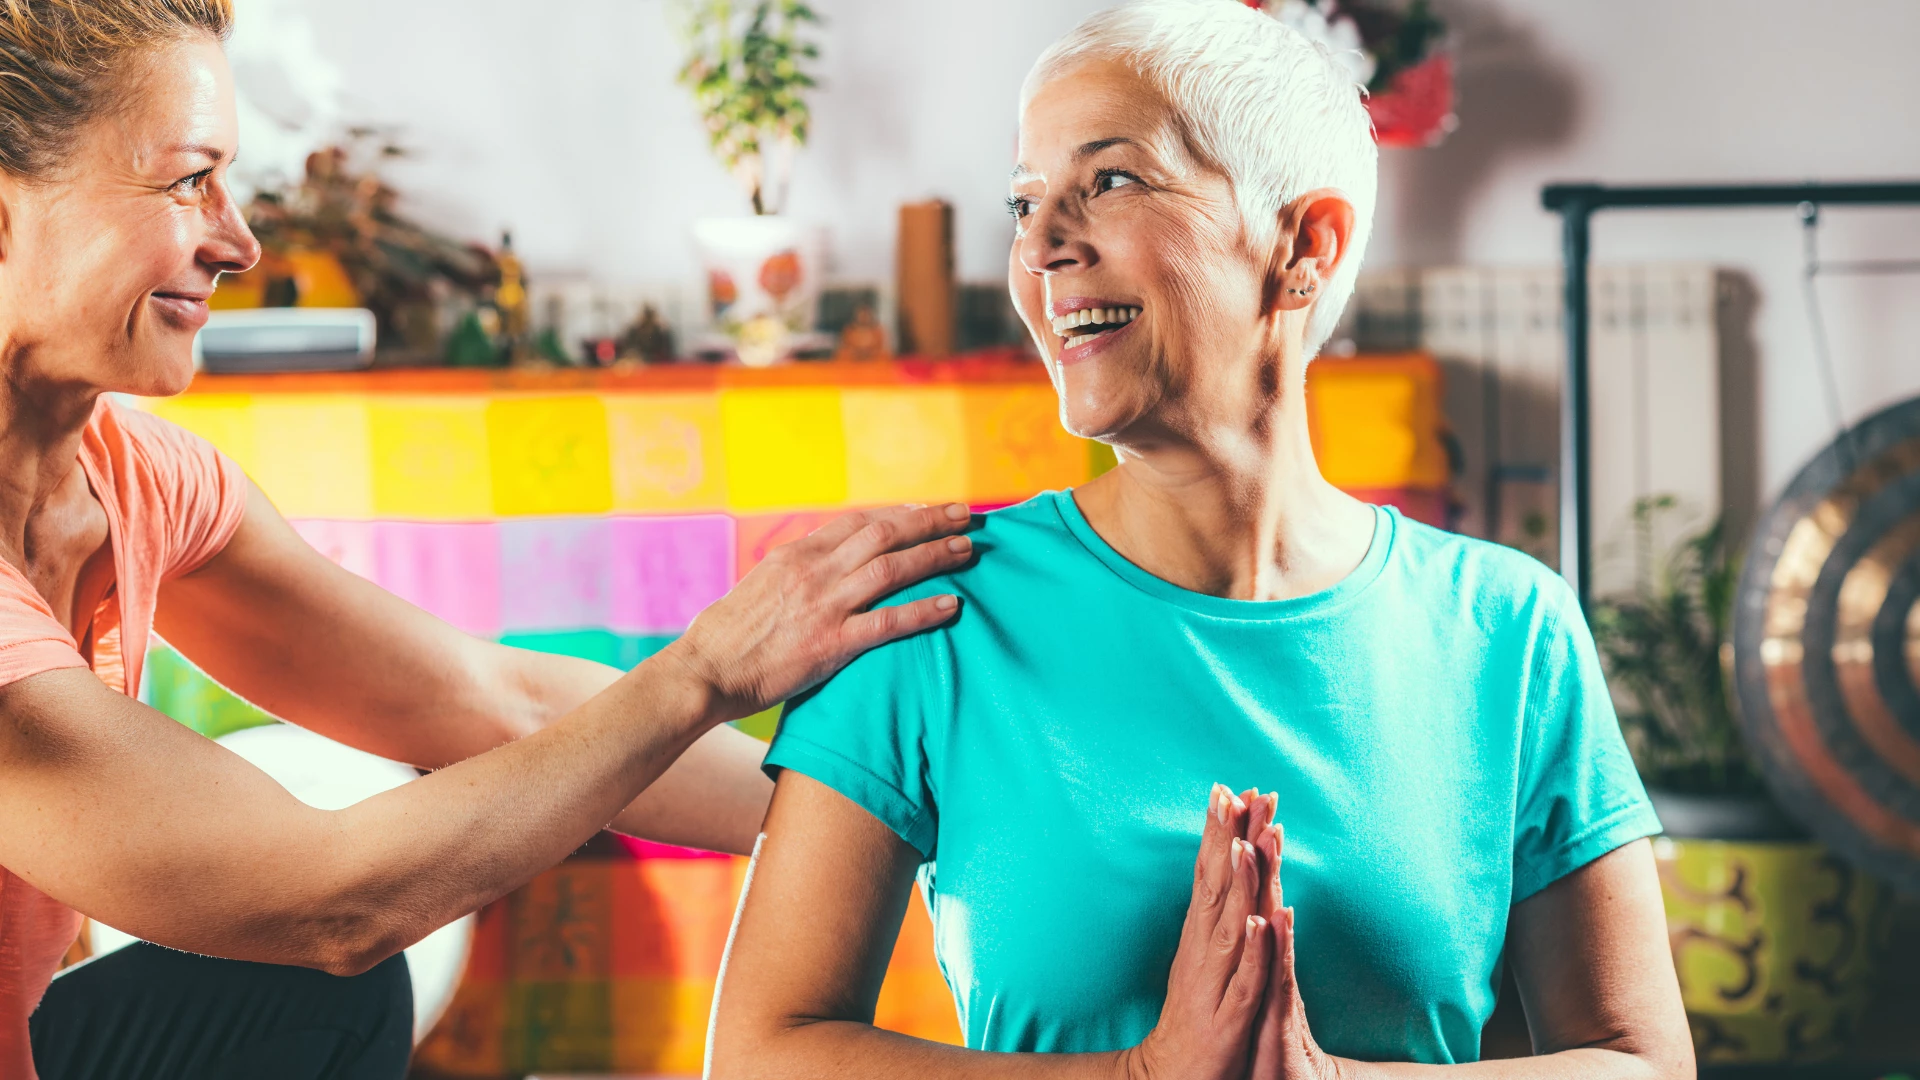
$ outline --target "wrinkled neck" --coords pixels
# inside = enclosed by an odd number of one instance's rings
[[[25,555],[27,523],[70,483],[72,475],[80,468],[79,458],[85,429],[92,415],[101,391],[91,386],[54,385],[31,378],[24,350],[0,345],[0,550],[16,561]]]
[[[1313,452],[1304,393],[1297,391],[1274,395],[1262,407],[1214,420],[1189,420],[1138,444],[1116,446],[1119,466],[1075,491],[1076,500],[1091,526],[1123,556],[1153,575],[1194,592],[1240,600],[1276,600],[1308,595],[1336,585],[1364,559],[1373,534],[1373,510],[1330,485],[1321,475]]]

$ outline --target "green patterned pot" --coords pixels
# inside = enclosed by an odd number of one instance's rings
[[[1877,956],[1885,941],[1892,896],[1886,886],[1844,863],[1818,844],[1800,841],[1733,841],[1658,837],[1653,843],[1663,889],[1672,952],[1701,1063],[1805,1061],[1834,1056],[1850,1044],[1873,991]]]

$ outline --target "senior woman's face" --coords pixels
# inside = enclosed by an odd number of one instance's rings
[[[30,369],[9,372],[20,380],[153,395],[177,393],[191,380],[191,340],[208,318],[207,302],[219,273],[245,270],[258,258],[258,248],[227,185],[227,170],[238,145],[231,77],[220,45],[210,37],[197,37],[148,53],[126,76],[122,106],[83,127],[70,159],[53,176],[40,181],[0,178],[7,219],[4,251],[0,251],[0,330],[8,360],[24,357]]]
[[[1252,361],[1265,329],[1261,304],[1266,260],[1245,241],[1231,185],[1223,175],[1203,165],[1186,147],[1170,105],[1148,84],[1119,63],[1096,61],[1077,66],[1043,85],[1025,108],[1010,206],[1019,224],[1008,267],[1012,297],[1054,378],[1066,428],[1078,435],[1152,437],[1187,425],[1194,412],[1246,407],[1242,367]]]

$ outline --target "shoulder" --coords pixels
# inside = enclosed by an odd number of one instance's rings
[[[1529,555],[1509,546],[1449,532],[1396,515],[1395,566],[1409,587],[1429,603],[1463,617],[1484,630],[1521,627],[1531,631],[1527,637],[1552,628],[1578,608],[1570,588],[1557,573]]]
[[[978,602],[1010,597],[1049,581],[1058,581],[1062,558],[1071,554],[1078,544],[1062,518],[1057,500],[1065,496],[1049,490],[1018,504],[977,514],[967,534],[974,545],[974,557],[963,567],[927,580],[890,598],[886,603],[900,603],[927,596],[953,592],[965,601]]]
[[[222,456],[207,440],[141,408],[114,400],[112,395],[102,395],[88,426],[84,443],[100,472],[117,485],[167,491],[205,475],[217,476],[221,471]]]
[[[96,474],[109,490],[99,494],[114,501],[133,547],[160,552],[163,571],[170,577],[195,568],[220,549],[238,527],[245,508],[249,484],[242,470],[204,438],[137,407],[103,396],[89,424],[83,452],[90,457]]]

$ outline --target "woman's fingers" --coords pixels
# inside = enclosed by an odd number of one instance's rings
[[[949,593],[921,599],[907,604],[891,606],[852,616],[846,622],[847,644],[854,655],[889,641],[908,636],[939,625],[951,619],[958,607],[958,599]]]
[[[1215,1018],[1217,1033],[1227,1043],[1245,1046],[1262,1014],[1262,1005],[1267,992],[1274,949],[1268,921],[1257,915],[1244,919],[1239,960],[1221,999]]]
[[[826,679],[867,648],[938,625],[958,611],[958,598],[948,595],[872,611],[874,601],[936,573],[960,567],[971,557],[971,543],[955,535],[971,521],[965,506],[901,507],[844,515],[801,540],[775,548],[725,596],[701,613],[664,656],[677,659],[711,690],[715,720],[734,719],[774,705]]]
[[[933,542],[964,530],[971,523],[971,511],[963,504],[954,503],[936,507],[896,507],[872,513],[850,530],[842,528],[816,533],[824,542],[836,542],[828,559],[829,568],[843,577],[853,577],[868,564],[886,554]]]
[[[1261,900],[1257,910],[1271,921],[1276,919],[1279,910],[1284,904],[1283,892],[1281,884],[1284,842],[1284,830],[1281,824],[1275,820],[1262,829],[1254,845],[1260,850],[1264,865],[1267,869],[1262,882]]]
[[[1232,1078],[1244,1076],[1254,1024],[1261,1018],[1260,1001],[1270,977],[1271,950],[1266,921],[1252,910],[1258,899],[1259,856],[1245,838],[1248,809],[1245,800],[1217,783],[1210,792],[1189,906],[1169,975],[1167,996],[1158,1023],[1132,1054],[1144,1075]]]
[[[1278,796],[1275,792],[1261,795],[1255,789],[1250,791],[1248,800],[1249,812],[1244,838],[1258,847],[1265,830],[1274,822],[1277,811]]]
[[[1224,993],[1241,959],[1245,938],[1245,927],[1249,918],[1255,916],[1259,893],[1259,859],[1256,850],[1237,835],[1229,843],[1230,880],[1209,940],[1209,968],[1207,984],[1216,996]]]
[[[1233,878],[1232,845],[1242,831],[1246,808],[1243,802],[1222,785],[1216,784],[1210,801],[1208,821],[1203,831],[1201,849],[1196,865],[1196,881],[1195,896],[1191,906],[1196,920],[1195,930],[1202,935],[1210,934],[1218,924]]]
[[[892,551],[874,558],[856,571],[844,578],[837,599],[851,610],[863,610],[907,585],[962,566],[972,557],[973,545],[967,536],[951,536],[898,551]]]

